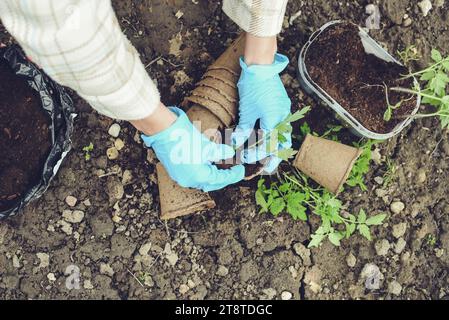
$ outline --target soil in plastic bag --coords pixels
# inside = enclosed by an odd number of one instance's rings
[[[16,46],[11,46],[6,48],[0,48],[0,149],[2,153],[0,157],[0,220],[13,216],[21,212],[24,207],[44,194],[61,166],[62,162],[71,149],[71,137],[75,115],[72,101],[67,91],[53,81],[24,55],[20,48]]]
[[[394,111],[393,119],[387,122],[383,119],[387,108],[387,104],[384,83],[388,88],[395,87],[413,88],[413,79],[401,79],[402,75],[408,74],[408,70],[404,67],[396,64],[387,62],[371,54],[367,54],[359,35],[359,30],[357,26],[350,24],[339,24],[330,27],[324,31],[310,47],[306,60],[306,64],[309,74],[314,81],[365,127],[374,132],[383,134],[391,132],[398,124],[404,121],[404,117],[410,115],[416,107],[417,98],[404,93],[389,92],[390,103],[394,105],[404,99],[402,106]]]
[[[41,178],[44,165],[52,147],[50,130],[51,120],[41,106],[41,101],[39,96],[28,84],[26,80],[17,76],[5,61],[0,60],[0,149],[2,153],[0,160],[0,211],[4,211],[14,206],[28,189],[38,183]]]

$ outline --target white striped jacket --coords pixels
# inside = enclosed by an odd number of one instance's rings
[[[61,84],[74,90],[99,112],[109,117],[124,120],[140,120],[150,115],[160,103],[160,95],[155,84],[150,78],[141,62],[138,54],[121,30],[110,0],[0,0],[0,18],[3,24],[21,45],[29,57],[46,71],[48,75]],[[258,36],[272,36],[280,32],[286,8],[287,0],[223,0],[223,11],[244,30]]]

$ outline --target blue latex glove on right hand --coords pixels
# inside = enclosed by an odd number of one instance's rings
[[[243,165],[235,166],[227,170],[219,170],[213,163],[233,158],[235,155],[235,150],[231,147],[227,145],[214,143],[198,131],[193,125],[184,112],[178,108],[168,108],[178,116],[177,121],[169,128],[155,135],[149,136],[142,135],[142,138],[147,147],[153,148],[158,158],[164,166],[171,178],[183,187],[199,189],[206,192],[218,190],[241,181],[245,176],[245,169]]]
[[[254,129],[257,121],[260,120],[260,126],[265,136],[268,136],[276,127],[276,126],[287,118],[291,111],[291,102],[279,75],[287,66],[290,60],[285,56],[280,54],[276,54],[274,63],[270,65],[254,65],[248,66],[244,61],[242,57],[240,61],[242,72],[238,85],[240,97],[240,121],[233,135],[233,142],[235,146],[240,147],[247,141]],[[254,163],[269,158],[268,163],[265,168],[266,173],[273,173],[282,161],[282,160],[274,156],[267,151],[267,142],[265,138],[265,142],[257,148],[243,152],[243,163]],[[291,137],[291,133],[285,136],[285,142],[279,144],[277,149],[287,149],[292,146]]]

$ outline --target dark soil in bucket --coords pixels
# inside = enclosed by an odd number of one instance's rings
[[[0,160],[0,212],[13,207],[30,187],[39,182],[44,163],[49,154],[51,148],[50,119],[42,108],[40,99],[36,92],[29,86],[25,79],[18,77],[5,62],[0,60],[0,149],[2,153]]]
[[[387,122],[383,119],[387,106],[384,84],[389,88],[398,87],[410,88],[414,85],[412,79],[402,80],[401,76],[408,73],[407,68],[393,63],[386,62],[373,55],[366,53],[359,35],[358,27],[352,24],[339,24],[330,27],[324,31],[310,47],[306,60],[306,64],[309,74],[313,80],[366,128],[374,132],[383,134],[391,132],[400,122],[404,121],[404,117],[411,114],[416,107],[416,98],[404,93],[389,92],[390,103],[394,105],[404,99],[402,106],[394,111],[393,119]]]

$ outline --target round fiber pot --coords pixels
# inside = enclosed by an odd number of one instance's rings
[[[336,142],[314,136],[309,134],[304,141],[302,146],[294,162],[294,166],[300,170],[305,174],[334,194],[338,194],[342,188],[352,170],[354,164],[361,154],[362,150]]]

